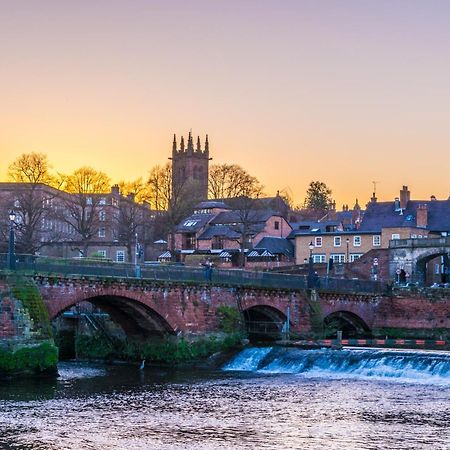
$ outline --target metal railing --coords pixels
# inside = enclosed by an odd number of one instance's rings
[[[31,274],[56,276],[109,277],[125,279],[138,279],[167,282],[181,282],[195,284],[213,284],[228,285],[234,287],[249,287],[273,289],[302,290],[307,289],[307,277],[302,275],[285,274],[256,271],[248,271],[240,269],[224,269],[214,268],[210,273],[201,267],[192,267],[173,264],[136,265],[132,264],[86,260],[33,257],[26,255],[19,255],[16,264],[16,271]],[[320,291],[331,292],[383,294],[387,292],[387,284],[370,280],[340,279],[316,276],[313,287]],[[0,257],[0,269],[4,271],[7,267],[5,258]]]

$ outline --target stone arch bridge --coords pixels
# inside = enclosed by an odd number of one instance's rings
[[[445,270],[448,271],[450,266],[449,262],[450,248],[450,236],[437,238],[407,239],[392,240],[389,245],[390,253],[389,269],[391,278],[396,280],[396,276],[403,270],[409,279],[414,282],[418,282],[422,285],[426,283],[427,263],[438,257],[443,257]]]
[[[268,331],[279,335],[288,318],[290,331],[301,336],[310,336],[315,326],[334,323],[337,327],[355,335],[367,335],[386,328],[398,328],[414,330],[450,328],[450,309],[448,300],[430,300],[419,295],[393,296],[366,293],[356,294],[335,292],[331,290],[309,291],[305,289],[226,285],[218,282],[188,283],[177,281],[173,282],[136,279],[86,278],[67,276],[53,277],[33,276],[52,320],[72,307],[84,301],[89,301],[109,314],[113,320],[120,324],[128,335],[150,336],[155,334],[200,335],[219,331],[219,320],[216,311],[221,306],[238,307],[245,319],[248,331],[255,334]]]

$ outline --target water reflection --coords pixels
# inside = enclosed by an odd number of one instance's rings
[[[450,441],[448,403],[450,399],[450,388],[445,386],[347,379],[308,378],[293,374],[268,374],[233,372],[172,371],[148,368],[143,372],[131,366],[104,366],[84,364],[62,364],[59,380],[2,384],[0,392],[0,448],[20,450],[91,449],[99,450],[122,449],[132,450],[147,449],[306,449],[445,449]]]

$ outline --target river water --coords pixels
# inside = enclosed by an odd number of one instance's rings
[[[400,352],[380,350],[308,350],[269,348],[248,348],[219,370],[164,370],[147,367],[143,372],[132,366],[108,366],[80,363],[62,363],[59,367],[60,377],[56,380],[2,382],[0,388],[0,449],[34,450],[89,449],[95,450],[184,449],[377,449],[450,449],[450,354],[428,352]]]

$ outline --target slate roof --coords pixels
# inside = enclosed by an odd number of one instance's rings
[[[319,233],[323,233],[327,232],[327,227],[335,227],[337,228],[342,224],[338,221],[328,221],[324,222],[310,221],[304,221],[300,222],[290,223],[291,226],[296,235],[303,234]]]
[[[228,226],[224,225],[216,225],[207,227],[205,231],[198,237],[198,240],[208,240],[216,236],[224,237],[231,239],[238,239],[241,235]]]
[[[214,214],[192,214],[179,223],[176,229],[176,232],[187,233],[194,233],[202,229],[214,216]]]
[[[194,207],[195,210],[202,209],[211,209],[215,208],[226,209],[232,209],[225,202],[218,200],[208,200],[210,201],[205,201],[201,202]]]
[[[261,210],[258,209],[249,211],[247,215],[236,210],[229,211],[225,211],[221,212],[215,216],[213,220],[211,220],[211,224],[235,224],[242,223],[244,218],[248,223],[256,223],[260,222],[265,223],[270,217],[275,216],[280,216],[280,214],[272,210],[265,209]]]
[[[264,237],[253,247],[256,249],[264,249],[275,255],[278,254],[282,254],[288,257],[294,257],[294,247],[292,243],[288,239],[284,238],[276,237]]]
[[[379,231],[383,228],[408,227],[416,227],[416,212],[419,205],[427,204],[428,213],[427,230],[437,232],[450,231],[450,200],[444,200],[412,201],[410,200],[404,210],[402,210],[402,214],[394,209],[394,202],[382,202],[370,203],[367,207],[359,229],[361,231]]]

